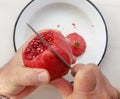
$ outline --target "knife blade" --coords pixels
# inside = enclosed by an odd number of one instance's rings
[[[51,45],[40,35],[39,34],[31,25],[27,23],[28,27],[32,30],[43,43],[50,49],[52,53],[58,57],[66,66],[68,66],[69,69],[71,69],[71,67],[69,63],[67,62],[66,61],[53,47],[51,47]]]

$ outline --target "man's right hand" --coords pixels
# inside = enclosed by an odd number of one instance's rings
[[[120,99],[120,94],[117,89],[116,89],[112,86],[111,86],[109,82],[102,73],[98,67],[94,64],[82,65],[84,64],[79,64],[75,66],[74,65],[73,72],[74,73],[72,73],[74,77],[74,83],[72,86],[69,82],[62,78],[60,78],[52,82],[52,85],[56,87],[60,92],[64,98],[65,99]]]

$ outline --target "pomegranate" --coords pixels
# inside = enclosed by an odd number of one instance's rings
[[[56,78],[60,77],[68,73],[69,69],[57,56],[53,54],[49,48],[36,36],[34,36],[36,35],[32,36],[30,40],[29,40],[25,46],[24,50],[23,48],[23,52],[22,56],[24,64],[26,67],[35,68],[42,68],[46,69],[50,73],[51,79],[52,80]],[[60,31],[52,30],[53,29],[50,29],[46,30],[37,32],[45,39],[43,40],[46,40],[51,46],[51,47],[55,49],[65,60],[67,62],[70,64],[71,64],[76,61],[75,60],[73,57],[73,55],[69,44],[66,39],[61,33]]]
[[[67,36],[67,37],[70,41],[71,48],[74,55],[77,57],[81,55],[85,52],[86,47],[86,43],[82,36],[81,36],[77,33],[72,33]]]

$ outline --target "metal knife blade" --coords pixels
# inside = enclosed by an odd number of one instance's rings
[[[71,68],[71,67],[69,63],[67,62],[66,61],[54,48],[52,48],[50,44],[40,35],[39,34],[30,24],[27,24],[28,26],[37,36],[46,46],[47,44],[47,46],[51,51],[54,55],[56,55],[65,65],[69,67],[70,70]]]

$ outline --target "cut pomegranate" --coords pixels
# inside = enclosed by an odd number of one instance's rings
[[[31,38],[30,40],[26,45],[25,49],[23,51],[23,61],[26,67],[37,68],[42,68],[47,69],[51,76],[51,79],[54,79],[62,76],[66,74],[67,73],[68,73],[69,68],[56,56],[52,53],[48,47],[36,36],[33,36],[32,40]],[[72,62],[75,62],[75,59],[73,59],[73,54],[70,52],[72,52],[70,46],[66,40],[66,39],[59,31],[53,30],[49,29],[51,30],[40,31],[39,33],[51,46],[53,48],[63,57],[66,61],[67,62],[70,64],[72,64]]]
[[[24,57],[26,59],[31,60],[38,56],[40,54],[44,52],[47,48],[47,46],[37,37],[36,37],[30,42],[29,43],[26,49],[25,48]],[[45,39],[43,40],[46,40],[51,46],[53,42],[53,34],[50,32],[46,33],[48,32],[44,32],[43,34],[40,35]]]

